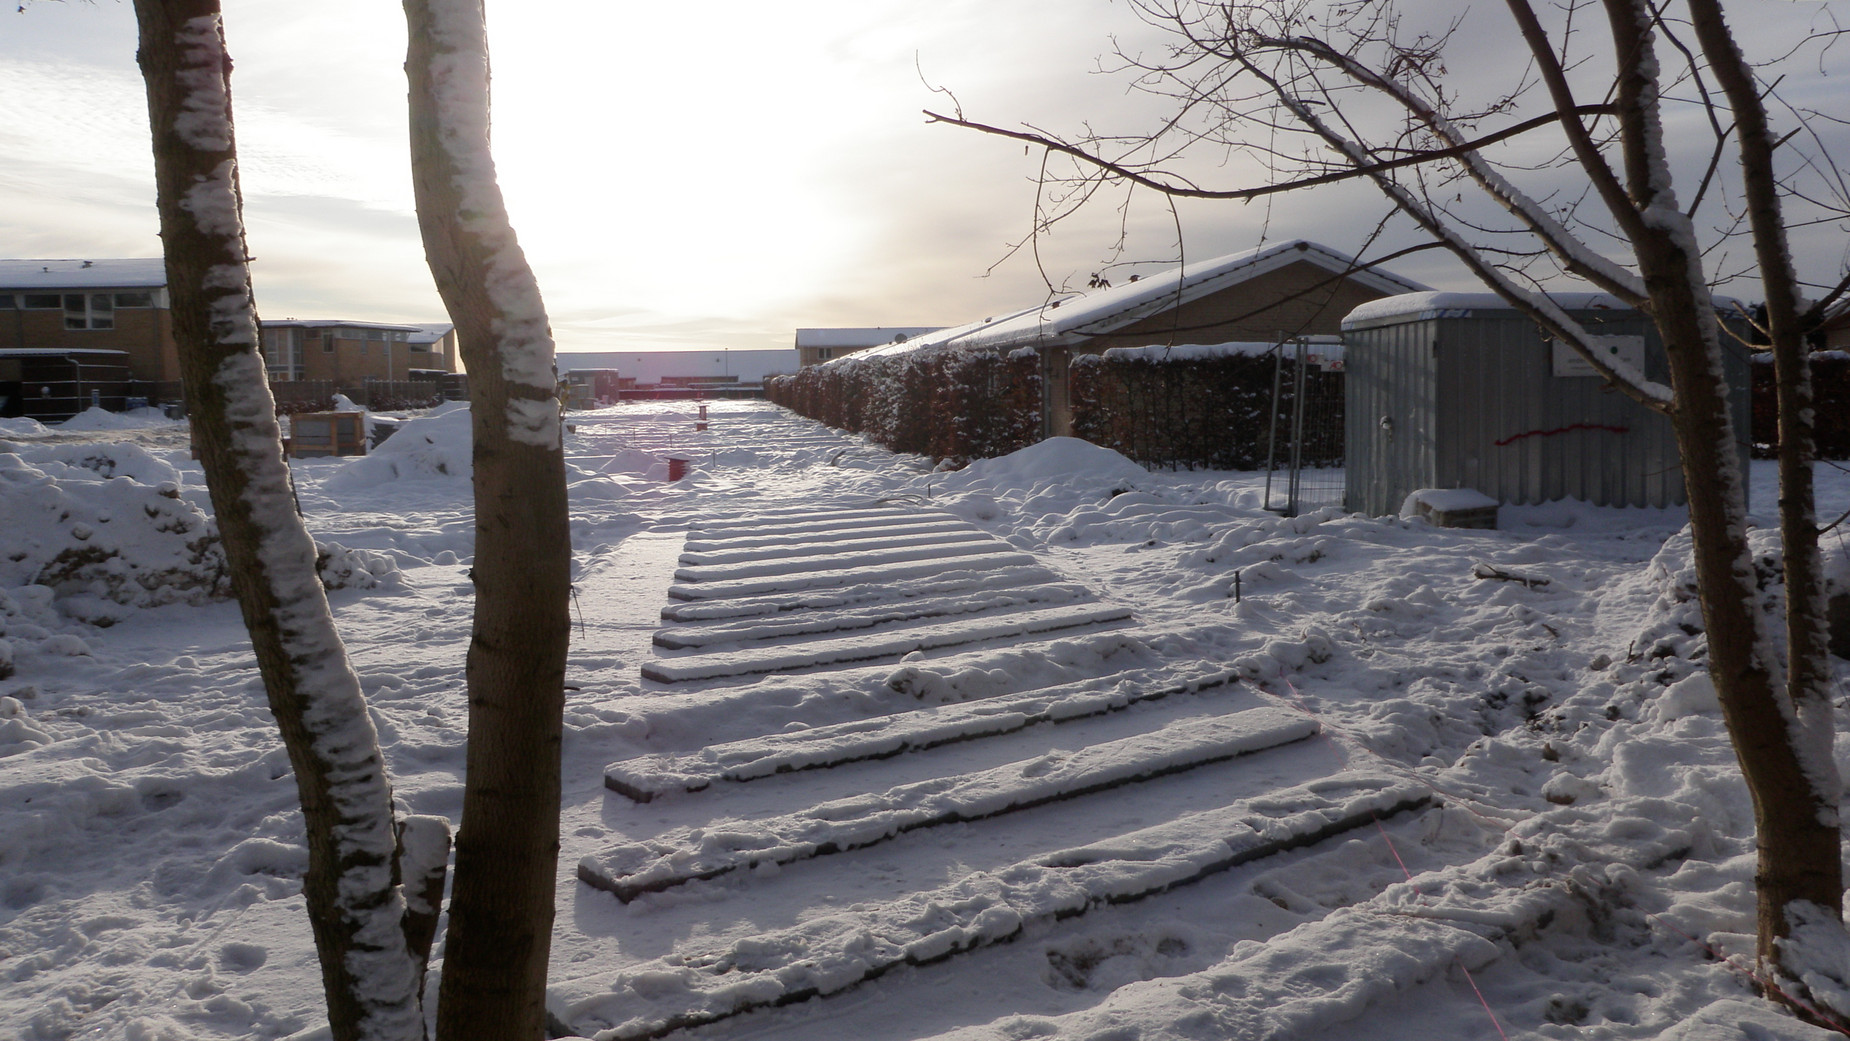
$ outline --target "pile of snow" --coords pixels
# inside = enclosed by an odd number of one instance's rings
[[[974,461],[963,469],[937,479],[931,491],[934,503],[966,518],[985,523],[1011,513],[1040,519],[1042,523],[1029,526],[1047,539],[1047,526],[1065,527],[1070,514],[1077,509],[1101,503],[1149,483],[1151,476],[1143,467],[1115,451],[1074,437],[1054,437],[1001,457]],[[1068,529],[1059,538],[1070,541],[1074,534]]]
[[[92,407],[56,425],[59,430],[77,432],[133,430],[148,429],[167,425],[178,421],[167,419],[160,410],[146,407],[124,412],[112,412],[96,407]]]
[[[0,437],[35,438],[43,437],[51,433],[50,429],[36,420],[24,417],[0,419]]]
[[[402,424],[393,435],[367,455],[346,462],[341,471],[328,478],[327,487],[331,490],[350,492],[406,480],[467,479],[472,477],[472,439],[469,408],[467,402],[450,402]]]
[[[1092,483],[1119,483],[1145,479],[1150,475],[1145,468],[1115,451],[1073,437],[1054,437],[1001,457],[975,461],[962,470],[943,479],[942,488],[953,491],[1040,487],[1079,479]]]
[[[173,466],[130,443],[21,446],[0,442],[0,531],[5,533],[4,553],[0,553],[0,590],[42,589],[64,615],[98,625],[112,624],[130,609],[179,603],[198,604],[230,596],[228,569],[214,520],[182,491],[182,476]],[[318,566],[326,588],[372,589],[395,584],[398,567],[388,555],[329,543],[320,544]]]
[[[347,547],[337,543],[317,541],[317,570],[326,589],[397,589],[402,587],[401,572],[396,562],[389,555],[371,550]]]
[[[114,620],[123,608],[199,602],[223,596],[228,585],[225,564],[212,524],[201,510],[181,496],[178,471],[131,444],[26,446],[0,454],[0,530],[7,532],[6,552],[0,559],[0,587],[49,586],[67,614],[95,621]]]

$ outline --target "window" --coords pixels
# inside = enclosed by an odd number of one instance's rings
[[[310,338],[319,338],[322,344],[323,353],[334,353],[336,349],[334,330],[328,330],[324,332],[310,331]]]
[[[15,305],[15,297],[11,294],[0,294],[0,308],[13,308]]]
[[[29,309],[59,309],[63,306],[61,297],[56,294],[28,294],[22,296],[22,307]]]
[[[85,294],[83,293],[63,294],[64,326],[66,330],[104,330],[113,329],[113,295],[106,293]]]
[[[430,344],[426,343],[409,344],[409,350],[413,352],[419,352],[426,353],[430,352],[431,348]]]
[[[833,354],[833,348],[824,347],[817,350],[817,358],[824,361],[832,359]]]
[[[385,331],[376,329],[366,330],[366,339],[374,341],[381,341],[385,339]]]
[[[152,292],[119,292],[114,294],[114,305],[116,309],[135,308],[150,308],[154,306]]]

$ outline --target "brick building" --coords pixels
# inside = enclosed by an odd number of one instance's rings
[[[27,351],[41,357],[66,352],[123,352],[130,378],[150,383],[179,380],[178,360],[167,293],[164,262],[159,258],[87,260],[69,259],[0,260],[0,350]]]
[[[161,258],[0,260],[0,351],[12,352],[8,357],[44,359],[67,354],[93,361],[102,352],[123,352],[129,379],[141,384],[176,383],[180,379],[164,262]],[[413,370],[456,372],[457,346],[453,327],[447,324],[395,324],[345,320],[289,321],[263,321],[263,352],[273,380],[329,380],[356,383],[369,379],[407,380]]]
[[[263,353],[273,381],[309,380],[357,383],[367,380],[408,380],[414,372],[456,372],[457,350],[454,328],[447,324],[392,324],[339,319],[321,320],[284,320],[262,322]]]

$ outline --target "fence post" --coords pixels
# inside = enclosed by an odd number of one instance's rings
[[[1271,510],[1270,500],[1272,477],[1276,464],[1276,439],[1282,371],[1283,334],[1281,330],[1278,335],[1278,341],[1273,349],[1274,367],[1268,428],[1268,446],[1266,466],[1266,475],[1262,508],[1266,510]]]

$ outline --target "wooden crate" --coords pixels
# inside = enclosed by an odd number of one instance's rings
[[[365,455],[367,445],[364,412],[320,412],[295,414],[291,418],[290,456],[300,458],[334,456]]]

